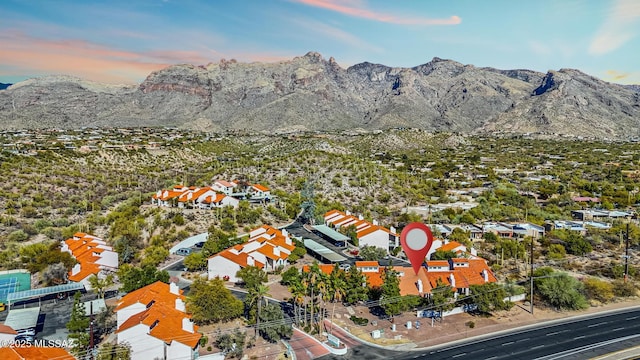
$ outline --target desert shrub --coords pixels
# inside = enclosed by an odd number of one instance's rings
[[[610,301],[614,297],[613,286],[612,284],[606,281],[600,280],[596,278],[588,278],[583,281],[584,287],[585,292],[588,298],[596,300],[605,303]]]
[[[354,315],[353,314],[350,318],[355,324],[360,326],[364,326],[368,325],[369,320],[365,318],[358,317]]]

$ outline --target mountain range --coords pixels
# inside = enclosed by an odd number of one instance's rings
[[[418,128],[434,131],[469,133],[496,132],[561,134],[612,139],[640,136],[640,94],[638,86],[625,86],[606,82],[575,69],[562,69],[545,73],[522,69],[506,70],[475,66],[438,58],[412,68],[393,67],[365,62],[342,69],[333,58],[325,59],[315,52],[276,63],[242,63],[224,60],[204,66],[176,65],[151,73],[141,84],[132,86],[107,85],[66,76],[49,76],[19,82],[0,92],[0,129],[106,127],[173,126],[209,131],[242,130],[265,132],[286,132],[299,130],[322,131],[353,129],[369,130],[402,127]]]

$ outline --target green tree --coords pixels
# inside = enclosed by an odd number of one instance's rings
[[[471,245],[470,234],[471,236],[470,231],[465,231],[461,228],[457,227],[453,229],[453,230],[449,236],[449,240],[458,242],[464,245],[468,248],[470,248],[472,244]]]
[[[588,304],[582,292],[584,286],[579,281],[565,273],[554,273],[548,277],[537,280],[536,288],[539,294],[551,305],[559,309],[578,310],[587,308]]]
[[[591,244],[580,234],[574,231],[568,231],[567,235],[564,240],[565,242],[565,247],[567,251],[571,254],[581,256],[591,252],[593,250]]]
[[[331,296],[331,300],[333,303],[333,307],[331,317],[331,322],[333,325],[333,320],[335,313],[336,302],[342,302],[346,294],[346,276],[344,272],[340,269],[338,264],[335,265],[328,279],[328,286]]]
[[[258,317],[261,323],[269,325],[258,328],[261,336],[266,340],[270,342],[276,342],[282,338],[289,338],[293,331],[292,327],[285,322],[284,312],[280,306],[272,303],[266,303],[260,311]]]
[[[260,330],[261,310],[263,306],[268,304],[268,301],[266,300],[266,296],[269,296],[269,287],[261,283],[249,288],[247,295],[245,299],[247,301],[246,308],[247,313],[250,315],[249,318],[255,319],[256,325],[256,330],[255,334],[256,339]]]
[[[165,260],[169,255],[169,251],[165,248],[161,246],[150,246],[144,249],[144,256],[141,262],[141,266],[151,265],[155,267]]]
[[[346,275],[346,289],[344,298],[344,302],[348,304],[356,304],[357,302],[366,300],[368,296],[367,277],[358,269],[354,265],[349,270]]]
[[[185,257],[183,262],[185,267],[190,271],[197,271],[201,270],[206,269],[207,265],[207,259],[202,252],[193,252]]]
[[[245,288],[249,290],[254,289],[268,281],[268,276],[266,272],[259,268],[255,266],[246,266],[238,271],[235,275],[243,281]]]
[[[448,284],[444,283],[441,279],[437,279],[436,283],[436,287],[432,289],[431,294],[429,301],[430,306],[434,309],[441,312],[447,311],[453,309],[455,306],[455,300],[454,298],[456,289]]]
[[[380,247],[367,245],[360,248],[359,256],[363,258],[362,259],[366,261],[376,261],[383,258],[388,255],[386,251]]]
[[[227,321],[234,319],[241,316],[243,312],[243,304],[241,300],[235,298],[225,286],[223,280],[219,279],[213,279],[208,281],[199,277],[191,284],[191,291],[186,301],[188,310],[192,315],[192,319],[199,324],[208,324],[216,322]]]
[[[470,285],[470,296],[464,300],[466,303],[475,304],[478,306],[478,311],[485,314],[490,314],[494,311],[501,310],[508,310],[514,305],[509,301],[503,301],[508,295],[504,287],[496,283],[486,283],[481,285]]]
[[[439,249],[435,251],[435,252],[431,254],[431,260],[448,260],[453,258],[457,258],[457,254],[455,252],[451,251],[444,251]]]
[[[550,244],[549,246],[547,255],[549,259],[552,259],[557,260],[562,259],[566,256],[566,252],[565,247],[561,244]]]
[[[129,264],[122,264],[118,271],[118,277],[122,286],[120,290],[127,293],[138,289],[157,281],[161,281],[167,283],[169,282],[169,273],[165,270],[161,271],[150,265],[145,266],[142,268],[135,267]]]
[[[483,237],[485,241],[490,243],[494,243],[498,241],[498,236],[493,232],[488,231],[490,232],[485,232],[483,235]]]
[[[300,279],[300,270],[295,267],[292,266],[289,268],[281,274],[281,279],[280,284],[285,285],[283,286],[288,286],[294,283],[298,280]]]
[[[380,305],[387,315],[392,316],[399,314],[402,311],[403,307],[402,301],[400,293],[398,272],[389,267],[384,270],[383,279],[383,283],[381,287]]]
[[[71,352],[77,356],[84,354],[87,349],[90,340],[88,331],[90,319],[85,314],[85,309],[84,305],[81,301],[81,295],[79,291],[74,294],[74,302],[69,322],[66,325],[69,332],[68,338],[72,340]]]
[[[104,298],[105,290],[107,288],[114,284],[114,278],[112,274],[110,274],[102,278],[95,275],[93,275],[88,279],[92,289],[98,296],[100,298]]]

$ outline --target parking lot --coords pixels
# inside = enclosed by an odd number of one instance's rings
[[[52,295],[42,298],[40,302],[36,299],[18,303],[17,305],[12,305],[10,309],[36,308],[40,305],[40,313],[35,331],[35,339],[52,340],[66,340],[68,335],[66,325],[69,320],[73,307],[73,294],[59,301],[56,295]],[[81,299],[82,302],[93,300],[98,297],[92,293],[83,293]],[[0,321],[5,322],[10,310],[0,313]],[[116,292],[109,292],[106,296],[114,297]]]

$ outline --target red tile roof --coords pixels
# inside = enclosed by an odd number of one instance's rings
[[[334,266],[335,265],[329,264],[318,264],[318,266],[321,272],[327,275],[329,275],[333,272]],[[308,265],[304,265],[302,269],[303,272],[309,272],[310,270],[310,266]]]
[[[210,257],[221,256],[237,264],[242,267],[248,266],[248,259],[251,253],[255,251],[273,260],[286,259],[295,248],[292,241],[288,244],[286,239],[280,230],[268,225],[264,225],[259,228],[252,230],[250,233],[263,228],[265,232],[261,232],[248,240],[246,243],[236,245],[229,249],[224,250],[217,254]],[[261,245],[258,248],[252,247],[256,250],[245,250],[245,246],[252,243],[257,243]],[[263,268],[266,265],[254,258],[255,266]],[[280,255],[276,256],[273,252],[274,247],[280,247]],[[231,252],[231,249],[236,250]]]
[[[454,241],[451,241],[446,244],[444,244],[439,248],[436,250],[447,251],[453,251],[454,249],[463,245],[458,242]]]
[[[355,265],[357,268],[364,267],[368,267],[379,266],[379,265],[378,261],[357,261],[356,260]]]
[[[104,244],[103,240],[95,236],[82,233],[76,233],[73,238],[70,238],[64,241],[73,256],[80,265],[80,271],[74,275],[70,271],[68,276],[69,280],[78,282],[93,274],[98,274],[102,268],[95,263],[102,258],[98,254],[100,254],[107,250],[113,250],[110,246]]]
[[[167,343],[175,341],[185,344],[194,349],[202,336],[203,335],[197,332],[198,326],[194,325],[194,333],[182,329],[182,322],[184,318],[190,319],[190,316],[166,304],[156,302],[151,306],[145,310],[128,318],[119,328],[116,332],[121,332],[132,327],[142,324],[150,327],[149,335],[157,338]]]
[[[121,300],[118,303],[115,311],[125,308],[136,303],[140,303],[146,306],[153,301],[160,303],[168,304],[170,306],[174,306],[177,298],[184,300],[183,291],[179,290],[180,295],[177,295],[170,292],[170,285],[159,281],[158,281],[144,287],[131,292],[123,296]]]
[[[270,189],[260,184],[256,184],[252,185],[252,187],[258,190],[263,192],[270,191]]]
[[[371,226],[363,229],[357,232],[357,238],[361,238],[377,231],[383,231],[387,233],[391,232],[387,229],[383,227],[377,225],[373,225]]]
[[[249,254],[242,252],[236,254],[232,252],[228,249],[222,251],[216,255],[211,257],[220,256],[233,262],[237,264],[242,267],[248,266],[248,262]],[[261,269],[264,268],[264,264],[254,259],[254,265],[252,265]]]
[[[217,183],[225,187],[235,187],[236,185],[236,184],[228,182],[229,181],[221,180],[216,180],[215,183]]]

